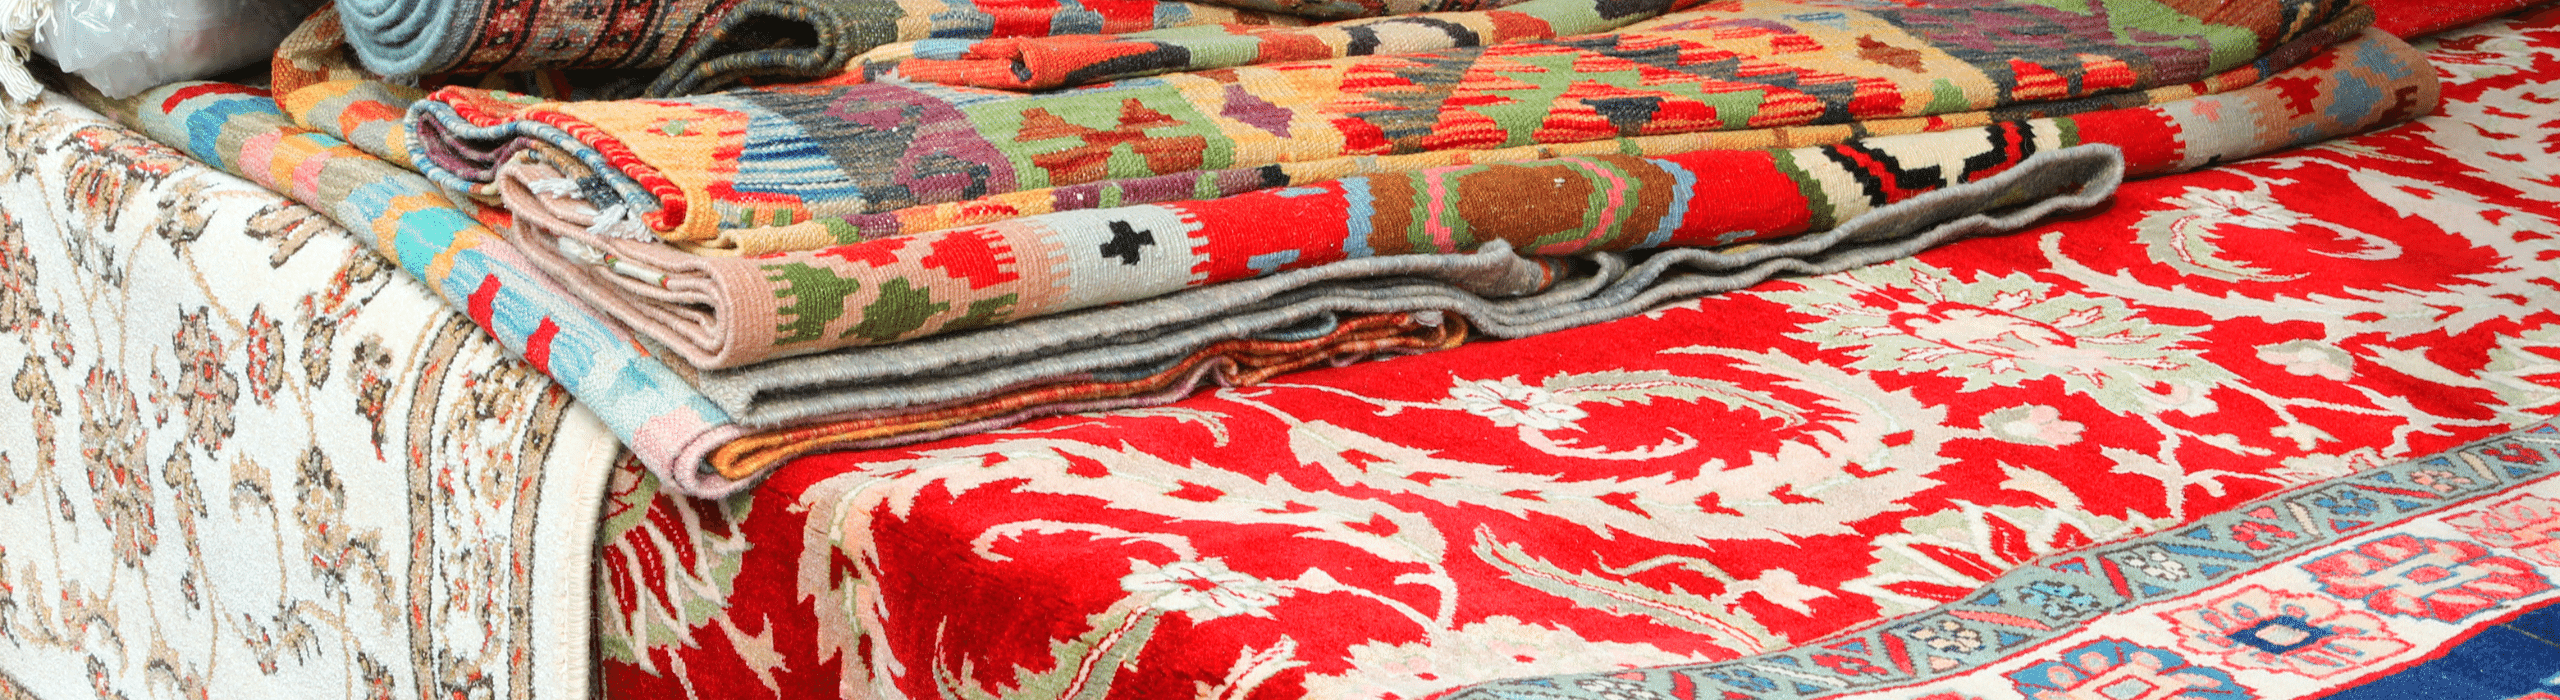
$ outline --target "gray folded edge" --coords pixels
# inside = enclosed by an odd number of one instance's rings
[[[1830,230],[1764,244],[1585,254],[1567,258],[1525,259],[1497,241],[1472,253],[1368,258],[1184,291],[1136,302],[1032,319],[961,334],[779,360],[698,375],[694,384],[746,428],[774,428],[970,401],[1008,390],[1158,363],[1190,354],[1213,343],[1303,326],[1328,315],[1437,311],[1462,315],[1478,335],[1513,339],[1626,317],[1662,303],[1748,287],[1774,276],[1826,274],[1901,258],[1952,240],[2024,228],[2049,215],[2104,205],[2124,179],[2125,159],[2113,145],[2091,144],[2038,153],[1996,175],[1881,207]]]
[[[416,76],[447,69],[459,63],[475,29],[485,21],[488,2],[480,0],[336,0],[346,39],[366,68],[383,75]]]

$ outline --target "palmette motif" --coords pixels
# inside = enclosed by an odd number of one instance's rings
[[[2199,698],[2299,697],[2402,663],[2483,622],[2548,599],[2554,437],[2528,428],[2560,411],[2560,364],[2551,360],[2555,207],[2529,193],[2560,170],[2544,119],[2450,117],[2186,175],[2126,184],[2112,210],[1861,270],[1679,304],[1601,327],[1359,366],[1144,410],[1038,421],[992,435],[893,451],[803,460],[723,507],[758,513],[702,526],[747,543],[729,594],[688,645],[632,644],[606,666],[613,694],[752,697],[845,691],[981,697],[1419,697],[1507,677],[1570,674],[1487,686],[1467,697],[1804,698],[1847,694],[1896,700],[2070,696],[2138,678]],[[2557,17],[2547,13],[2422,46],[2445,63],[2447,115],[2487,115],[2483,101],[2547,93]],[[2452,567],[2442,585],[2379,584],[2426,561]],[[1149,604],[1174,579],[1204,594],[1179,611]],[[769,671],[769,675],[686,673],[678,667]]]

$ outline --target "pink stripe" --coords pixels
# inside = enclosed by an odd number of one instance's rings
[[[1426,209],[1425,230],[1432,238],[1437,247],[1434,252],[1459,252],[1455,246],[1452,232],[1443,221],[1444,212],[1449,206],[1444,173],[1448,168],[1430,168],[1423,172],[1425,188],[1428,198]]]
[[[259,183],[272,189],[280,189],[272,180],[273,169],[265,166],[271,163],[274,150],[286,133],[282,130],[262,132],[245,140],[238,157],[237,169]]]
[[[305,193],[308,199],[319,199],[317,178],[327,165],[335,159],[326,151],[316,154],[295,165],[291,176],[298,190]]]
[[[1608,182],[1609,187],[1606,193],[1606,203],[1592,229],[1585,234],[1582,240],[1560,242],[1540,248],[1538,254],[1551,255],[1577,252],[1599,240],[1609,228],[1615,225],[1624,206],[1628,187],[1625,179],[1610,169],[1598,167],[1582,159],[1569,159],[1568,162],[1582,169],[1599,175]]]

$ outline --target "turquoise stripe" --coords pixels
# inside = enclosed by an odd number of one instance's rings
[[[1669,160],[1647,158],[1647,162],[1671,174],[1675,181],[1672,200],[1665,214],[1656,225],[1656,229],[1640,244],[1639,248],[1652,248],[1664,245],[1673,237],[1679,224],[1685,217],[1695,191],[1697,179],[1694,173]]]
[[[1373,231],[1371,222],[1375,212],[1374,197],[1367,186],[1367,177],[1352,177],[1339,181],[1349,214],[1346,223],[1347,234],[1341,246],[1346,258],[1360,258],[1373,256],[1377,253],[1366,241]]]
[[[260,96],[228,93],[190,98],[189,102],[205,101],[210,103],[189,112],[186,118],[186,130],[189,136],[187,147],[191,154],[219,168],[234,169],[234,164],[228,162],[218,145],[222,133],[236,116],[258,114],[272,115],[280,118],[284,116],[273,99]]]

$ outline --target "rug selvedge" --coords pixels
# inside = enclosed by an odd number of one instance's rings
[[[2560,553],[2550,532],[2560,525],[2560,491],[2549,479],[2560,472],[2560,428],[2547,422],[2447,452],[2289,491],[2148,536],[2044,558],[2004,575],[1965,599],[1781,652],[1710,664],[1501,681],[1453,692],[1448,699],[1717,698],[1724,700],[1804,700],[1895,692],[1894,697],[1966,698],[1929,692],[2007,684],[2026,697],[2101,685],[2110,669],[2135,669],[2136,680],[2175,677],[2197,698],[2259,698],[2230,669],[2290,667],[2281,654],[2309,648],[2328,653],[2295,675],[2354,676],[2425,656],[2423,648],[2380,628],[2400,617],[2436,620],[2424,633],[2442,641],[2483,620],[2559,598]],[[2271,613],[2230,625],[2212,607],[2250,604],[2249,595],[2280,612],[2327,603],[2325,618]],[[2184,653],[2122,638],[2155,616],[2180,628]],[[2265,581],[2294,573],[2308,574],[2325,598]],[[2204,659],[2199,643],[2231,655],[2231,660]]]

